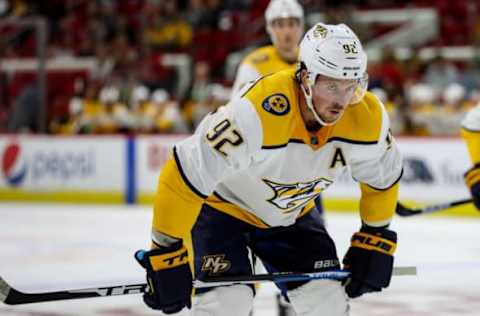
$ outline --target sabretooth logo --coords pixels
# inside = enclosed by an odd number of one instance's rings
[[[267,179],[262,179],[264,183],[268,185],[274,192],[274,196],[267,201],[286,213],[294,211],[303,206],[316,197],[320,192],[328,187],[328,186],[334,182],[325,178],[320,178],[307,182],[285,183],[277,183]]]
[[[202,266],[201,270],[205,272],[208,271],[210,275],[218,274],[227,271],[231,266],[231,262],[227,260],[224,260],[225,256],[225,255],[221,254],[223,255],[213,255],[203,256],[202,259]]]

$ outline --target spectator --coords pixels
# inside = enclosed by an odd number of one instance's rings
[[[458,82],[459,78],[459,73],[455,65],[450,62],[446,61],[439,53],[428,65],[425,74],[423,78],[423,82],[432,87],[437,94],[444,90],[447,86],[453,83]]]
[[[190,94],[184,108],[184,113],[187,120],[190,124],[192,128],[196,126],[201,118],[211,110],[208,104],[208,99],[211,94],[211,88],[210,67],[208,63],[203,61],[198,61],[194,67],[194,72]]]
[[[91,78],[95,80],[106,80],[109,76],[113,70],[115,65],[115,61],[114,58],[109,51],[108,47],[105,44],[101,43],[96,46],[95,53],[95,66],[91,74]]]
[[[429,118],[435,110],[434,103],[436,97],[436,93],[433,88],[428,85],[422,83],[418,83],[409,88],[407,92],[407,97],[409,104],[408,110],[409,114],[410,132],[416,135],[423,136],[430,135],[428,125]]]
[[[153,92],[152,97],[152,103],[155,108],[155,131],[159,133],[188,133],[189,131],[188,127],[180,112],[178,103],[170,99],[168,92],[162,89],[158,89]]]
[[[392,47],[384,47],[382,54],[382,60],[378,67],[378,75],[380,78],[382,86],[387,92],[389,94],[396,95],[403,92],[403,85],[405,81],[405,77],[403,71],[403,67],[396,57],[394,51]]]
[[[152,106],[149,100],[150,96],[150,93],[147,87],[142,85],[135,87],[132,91],[130,105],[131,111],[135,118],[135,130],[142,133],[147,133],[153,131],[154,127],[154,121],[156,113],[154,106]]]
[[[480,54],[477,53],[467,65],[466,69],[464,69],[460,76],[459,82],[466,88],[466,93],[467,97],[471,97],[474,92],[480,88]]]
[[[107,134],[122,132],[127,132],[132,130],[134,124],[132,115],[129,112],[125,104],[119,102],[119,91],[116,87],[110,86],[105,86],[100,92],[99,98],[102,105],[102,107],[94,119],[94,129],[96,133]]]
[[[465,88],[456,82],[447,86],[441,95],[442,102],[441,106],[437,106],[433,112],[428,117],[426,124],[430,135],[436,135],[440,136],[451,135],[457,135],[463,118],[465,115],[467,109],[467,105],[465,101]]]
[[[146,43],[156,50],[179,51],[184,50],[190,46],[192,39],[192,31],[191,27],[185,19],[181,15],[178,9],[178,5],[176,0],[165,0],[155,5],[150,3],[151,9],[149,7],[144,36]]]
[[[8,125],[8,131],[13,133],[22,132],[39,132],[39,116],[40,112],[39,103],[40,94],[36,82],[23,89],[23,90],[14,102]]]

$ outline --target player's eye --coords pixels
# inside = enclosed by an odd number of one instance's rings
[[[337,84],[335,83],[331,83],[327,84],[327,90],[331,92],[337,92],[339,89]]]

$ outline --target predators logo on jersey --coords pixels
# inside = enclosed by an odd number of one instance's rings
[[[313,35],[316,37],[326,38],[325,37],[327,36],[328,32],[328,30],[323,26],[319,24],[318,24],[313,31]]]
[[[280,184],[266,179],[262,179],[274,192],[274,196],[267,201],[282,209],[285,214],[286,213],[293,211],[306,204],[318,195],[322,191],[334,182],[325,178],[321,178],[308,182],[299,182],[291,184]]]
[[[290,104],[287,97],[283,94],[278,93],[268,96],[262,103],[262,107],[267,111],[275,115],[284,115],[288,113],[290,109]]]
[[[225,260],[225,254],[220,254],[222,255],[211,255],[203,256],[202,259],[202,264],[201,271],[205,271],[204,272],[208,271],[210,276],[211,275],[215,275],[226,271],[231,267],[231,263],[229,260]]]

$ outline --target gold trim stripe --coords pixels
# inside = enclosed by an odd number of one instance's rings
[[[0,201],[4,202],[8,201],[17,202],[42,202],[65,203],[97,204],[99,203],[110,204],[121,204],[125,202],[124,195],[122,192],[113,192],[83,191],[57,191],[41,192],[27,191],[12,189],[0,189]]]

